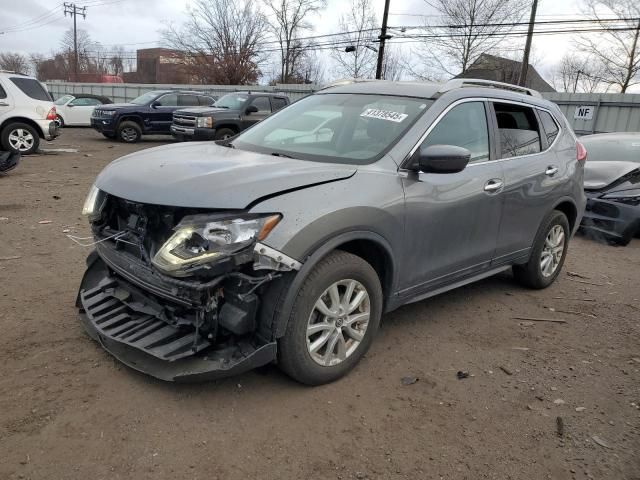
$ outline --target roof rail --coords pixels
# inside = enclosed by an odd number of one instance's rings
[[[10,73],[14,74],[17,72],[10,70],[0,69],[0,73]]]
[[[542,98],[542,95],[536,90],[516,85],[489,80],[479,79],[456,78],[448,81],[438,90],[440,94],[463,87],[476,86],[508,90],[536,97]]]

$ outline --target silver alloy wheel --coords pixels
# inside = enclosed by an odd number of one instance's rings
[[[130,127],[125,127],[121,132],[121,138],[127,142],[132,142],[136,140],[138,135],[136,130],[134,128]]]
[[[369,322],[371,307],[369,295],[365,287],[358,281],[351,279],[345,279],[336,282],[326,289],[316,302],[309,318],[306,335],[308,352],[314,361],[323,366],[333,366],[342,362],[356,350],[364,338]]]
[[[541,255],[540,264],[542,275],[545,277],[549,277],[555,273],[562,259],[564,250],[565,234],[563,227],[560,225],[554,225],[547,235]]]
[[[9,133],[8,139],[11,146],[14,150],[21,152],[25,152],[29,150],[33,147],[35,140],[32,134],[28,130],[20,128],[17,128]]]

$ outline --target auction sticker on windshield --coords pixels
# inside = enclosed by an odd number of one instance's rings
[[[402,113],[384,110],[374,109],[367,109],[359,116],[364,117],[373,118],[390,121],[398,123],[402,122],[408,115]]]

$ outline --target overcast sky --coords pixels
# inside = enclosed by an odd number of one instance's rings
[[[108,48],[120,43],[128,50],[159,46],[159,30],[168,22],[180,23],[185,16],[185,9],[191,0],[87,0],[76,4],[80,6],[87,5],[87,19],[78,18],[78,27],[87,30],[93,39]],[[63,16],[60,9],[51,13],[60,3],[56,0],[1,0],[0,33],[5,29],[23,30],[0,34],[0,52],[12,51],[49,54],[58,47],[62,35],[73,23],[71,18]],[[535,36],[533,60],[542,75],[546,77],[549,69],[571,46],[571,35]],[[425,19],[415,15],[429,15],[435,12],[422,0],[391,0],[389,24],[393,26],[418,25]],[[580,10],[575,0],[540,0],[538,11],[538,20],[562,19],[580,17]],[[316,34],[332,33],[338,31],[338,18],[349,5],[348,0],[328,0],[328,8],[314,22]],[[373,0],[380,19],[385,0]],[[331,77],[331,66],[327,65],[327,76]],[[34,28],[34,21],[40,25]]]

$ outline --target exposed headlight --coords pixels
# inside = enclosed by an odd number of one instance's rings
[[[640,189],[631,189],[627,190],[615,191],[604,194],[600,197],[603,199],[607,199],[624,203],[629,203],[634,205],[640,202]]]
[[[86,198],[82,210],[82,214],[88,217],[89,221],[93,221],[99,218],[105,203],[106,198],[106,194],[100,190],[94,185],[92,185]]]
[[[114,110],[100,110],[99,113],[103,116],[111,117],[111,116],[115,115],[116,111]]]
[[[212,128],[213,121],[213,117],[197,117],[196,126],[199,128]]]
[[[227,217],[204,215],[186,216],[177,226],[174,233],[153,257],[152,262],[155,266],[166,273],[176,276],[184,276],[189,274],[188,270],[192,267],[214,262],[238,252],[265,238],[282,218],[279,214],[265,216]]]

